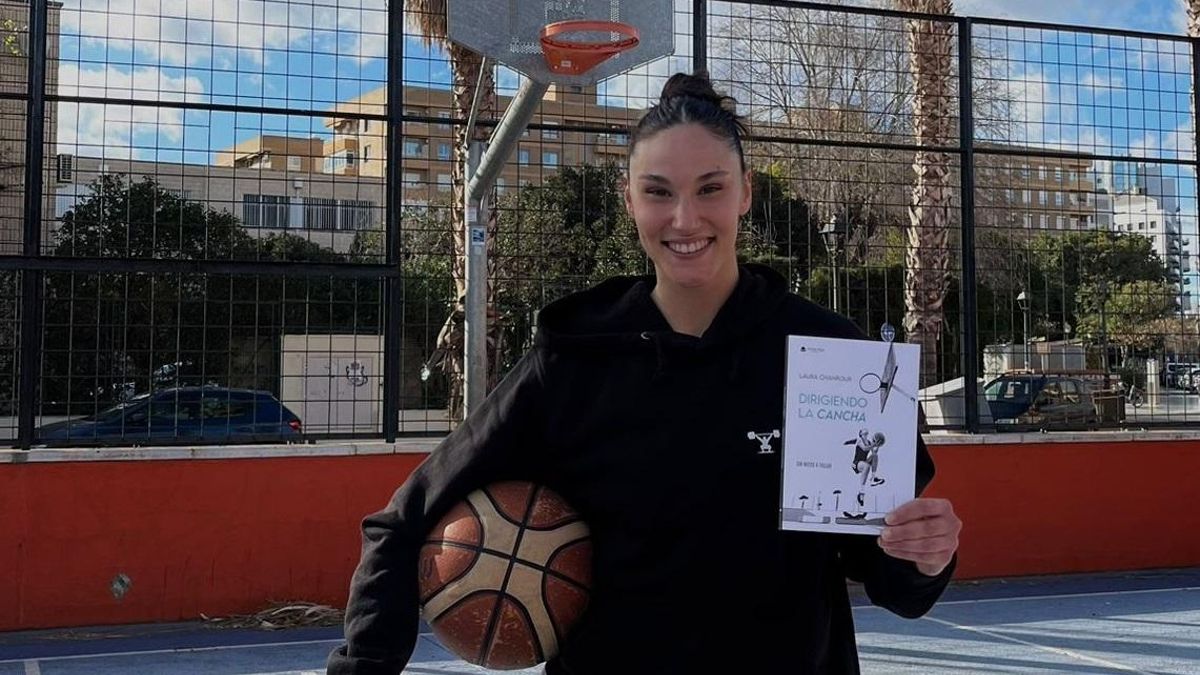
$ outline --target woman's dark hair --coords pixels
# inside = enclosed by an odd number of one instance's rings
[[[693,74],[677,73],[666,82],[661,93],[659,102],[648,110],[631,131],[630,157],[639,142],[662,131],[679,125],[692,123],[701,125],[720,138],[726,139],[737,152],[742,170],[746,168],[742,139],[748,132],[744,120],[736,111],[736,100],[716,92],[706,71],[700,70]]]

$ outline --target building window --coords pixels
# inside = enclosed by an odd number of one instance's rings
[[[1027,189],[1022,190],[1022,202],[1025,204],[1031,204],[1031,191]]]
[[[418,172],[404,172],[403,177],[403,182],[404,186],[413,188],[420,187],[423,182],[423,176]]]
[[[543,165],[547,167],[557,167],[559,163],[559,154],[556,152],[543,152]]]
[[[337,200],[328,198],[305,197],[303,201],[304,207],[304,228],[315,230],[332,230],[336,228],[337,208]]]
[[[355,152],[348,150],[345,151],[337,153],[332,156],[325,159],[325,164],[324,168],[326,173],[336,173],[354,165],[356,160]]]
[[[1039,214],[1039,229],[1047,229],[1048,225],[1048,220],[1046,214]]]
[[[438,111],[437,117],[442,120],[446,120],[444,122],[440,122],[437,126],[439,130],[449,130],[451,126],[449,122],[451,115],[449,111],[441,110],[443,111]]]
[[[559,138],[560,134],[559,129],[549,127],[542,129],[542,138],[548,140],[555,140]],[[552,121],[546,121],[546,125],[556,125],[559,123]]]
[[[496,179],[496,191],[498,195],[502,195],[506,193],[507,189],[507,181],[502,177]]]
[[[418,140],[406,139],[404,142],[403,148],[404,156],[411,157],[420,157],[425,155],[425,144]]]
[[[302,158],[297,156],[289,156],[287,159],[287,166],[289,171],[300,171],[302,168]]]
[[[371,149],[371,145],[364,145],[362,152],[362,161],[364,164],[370,161]]]
[[[1064,226],[1064,216],[1056,216],[1055,221],[1055,229],[1062,230]]]
[[[1047,192],[1043,190],[1038,190],[1038,203],[1041,205],[1047,205],[1048,201]]]
[[[1145,227],[1146,223],[1143,221],[1139,221],[1138,226],[1138,230],[1143,230],[1147,229]]]
[[[73,162],[74,156],[71,154],[57,154],[57,182],[64,183],[68,183],[72,182],[73,170]]]
[[[451,145],[448,143],[439,143],[438,145],[437,156],[439,160],[448,161],[451,159],[452,155]]]
[[[1055,167],[1054,172],[1054,180],[1057,182],[1061,182],[1063,179],[1063,171],[1061,167]]]
[[[365,230],[370,228],[371,217],[375,206],[374,202],[366,200],[339,200],[338,207],[338,219],[337,230]]]
[[[286,229],[289,225],[290,202],[288,196],[245,194],[243,198],[242,219],[244,225],[249,228],[278,229]]]
[[[528,165],[530,162],[530,151],[526,149],[518,149],[518,163],[522,165]]]
[[[1047,167],[1043,165],[1039,165],[1038,170],[1038,176],[1039,180],[1045,180],[1047,176]]]
[[[370,128],[370,120],[364,119],[360,121],[360,129],[361,133],[365,134],[369,132]]]
[[[452,186],[450,174],[439,173],[437,177],[438,192],[449,192]]]
[[[1150,229],[1155,230],[1157,229],[1157,221],[1150,221]]]
[[[1064,201],[1062,192],[1054,191],[1054,200],[1055,206],[1059,207],[1063,206]]]

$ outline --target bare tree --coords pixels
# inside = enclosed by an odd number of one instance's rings
[[[896,48],[898,25],[894,19],[848,14],[843,12],[772,6],[734,6],[729,16],[712,18],[712,73],[730,84],[731,92],[749,111],[756,135],[780,140],[760,150],[769,154],[800,198],[808,204],[810,217],[822,224],[835,217],[846,226],[847,259],[851,264],[863,260],[869,235],[881,224],[901,222],[908,167],[895,150],[847,146],[843,143],[897,143],[911,141],[910,83],[904,51]]]

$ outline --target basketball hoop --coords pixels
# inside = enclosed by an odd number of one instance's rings
[[[634,26],[620,22],[589,20],[569,20],[548,24],[542,29],[540,41],[547,66],[553,73],[564,75],[580,75],[618,54],[637,47],[640,42],[640,32]],[[621,38],[614,41],[579,41],[562,39],[564,33],[608,33]]]

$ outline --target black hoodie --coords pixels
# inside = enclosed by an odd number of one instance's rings
[[[330,675],[398,674],[411,655],[418,632],[417,555],[426,532],[458,499],[495,480],[516,479],[543,483],[563,495],[587,520],[594,540],[593,595],[582,621],[546,668],[547,675],[702,673],[858,673],[858,663],[846,579],[861,580],[871,601],[902,616],[917,617],[928,611],[946,586],[954,565],[937,577],[924,576],[910,563],[886,556],[870,536],[783,532],[779,530],[780,439],[772,440],[773,453],[762,453],[760,441],[747,434],[782,429],[786,335],[806,335],[866,339],[850,321],[788,292],[784,280],[768,268],[743,264],[734,292],[701,338],[674,333],[652,300],[653,278],[616,278],[548,305],[540,314],[537,342],[480,409],[455,430],[397,491],[387,508],[365,519],[362,559],[353,579],[346,620],[347,643],[329,657]],[[919,444],[917,486],[922,490],[933,476],[932,461]]]

